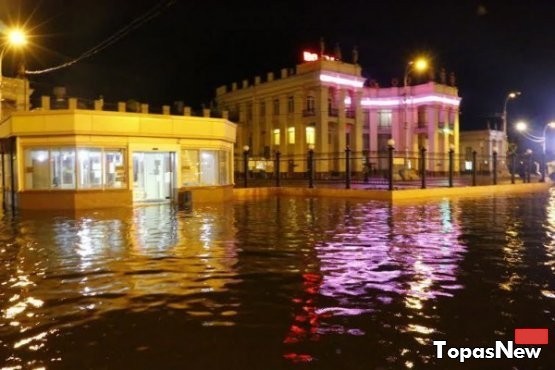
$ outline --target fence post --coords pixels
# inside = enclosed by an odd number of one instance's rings
[[[526,157],[525,164],[525,183],[530,183],[531,172],[532,164],[532,151],[531,149],[527,149],[525,153]]]
[[[421,189],[425,189],[426,187],[426,148],[422,147],[420,150],[420,161],[421,185]]]
[[[274,170],[275,174],[275,185],[276,187],[280,187],[280,158],[281,154],[278,149],[275,153],[275,166]]]
[[[348,145],[345,150],[345,162],[346,160],[345,167],[346,174],[345,179],[345,188],[350,190],[351,186],[351,178],[350,159],[351,150]]]
[[[512,152],[511,155],[512,166],[511,177],[511,184],[515,184],[515,180],[516,164],[516,152]]]
[[[370,164],[369,159],[369,152],[368,150],[364,150],[363,153],[364,159],[365,157],[364,167],[363,172],[364,170],[364,180],[363,178],[364,183],[368,183],[369,181]]]
[[[453,181],[454,161],[454,145],[452,144],[450,145],[449,154],[449,170],[448,168],[449,174],[449,180],[448,178],[449,187],[453,187]]]
[[[477,164],[477,152],[474,150],[472,153],[472,186],[476,186],[476,182]]]
[[[395,143],[393,139],[389,139],[387,143],[388,145],[388,160],[389,164],[388,177],[388,190],[392,191],[393,189],[393,157],[394,147]]]
[[[308,153],[307,166],[308,172],[309,188],[314,188],[314,146],[313,144],[309,144],[308,149]]]
[[[494,150],[493,153],[493,185],[497,185],[497,158],[498,154],[496,150]]]
[[[249,149],[250,149],[248,145],[245,145],[243,148],[243,158],[244,178],[244,188],[247,188],[248,184],[248,159]]]

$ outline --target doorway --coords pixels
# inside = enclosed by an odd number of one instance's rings
[[[175,183],[173,166],[174,160],[174,153],[170,152],[133,152],[133,198],[135,202],[168,202],[172,200],[173,188]]]

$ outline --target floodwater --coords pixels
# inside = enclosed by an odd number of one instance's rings
[[[555,369],[554,342],[542,348],[538,359],[469,359],[462,363],[446,355],[439,359],[432,341],[447,341],[447,347],[494,347],[496,341],[513,341],[515,328],[555,328],[555,194],[431,201],[414,205],[392,206],[386,203],[330,199],[276,198],[197,208],[187,212],[163,205],[108,212],[90,212],[79,215],[35,214],[3,217],[0,222],[0,369],[380,369]]]

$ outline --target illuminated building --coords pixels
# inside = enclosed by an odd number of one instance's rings
[[[212,118],[206,109],[203,117],[192,117],[187,107],[182,115],[170,115],[170,106],[163,107],[163,114],[149,114],[147,104],[141,105],[141,113],[126,112],[126,103],[118,103],[118,111],[105,111],[101,100],[94,101],[94,109],[79,109],[77,99],[70,98],[63,109],[51,109],[50,97],[43,97],[41,109],[14,112],[1,123],[0,132],[3,198],[3,205],[26,209],[80,209],[130,206],[137,202],[165,202],[178,200],[182,193],[190,190],[194,202],[227,200],[232,198],[233,146],[236,134],[235,125],[225,118]]]
[[[321,176],[330,173],[345,172],[345,161],[340,159],[348,146],[353,156],[353,172],[362,172],[364,157],[369,156],[369,166],[383,169],[385,161],[378,158],[386,155],[388,139],[394,138],[397,157],[407,155],[409,168],[417,168],[419,148],[426,148],[428,155],[442,158],[446,161],[428,161],[428,170],[434,172],[447,172],[447,158],[449,149],[454,146],[455,154],[459,153],[458,143],[460,98],[452,74],[448,79],[445,72],[440,73],[440,82],[433,81],[412,86],[397,83],[390,87],[380,87],[373,83],[367,83],[357,62],[358,57],[354,51],[352,64],[328,55],[304,52],[304,61],[293,69],[282,69],[279,79],[270,71],[264,81],[257,75],[253,82],[248,80],[217,88],[216,101],[219,108],[230,111],[230,120],[238,123],[236,147],[241,148],[248,144],[252,159],[270,159],[275,151],[279,151],[283,158],[281,171],[293,176],[306,171],[306,154],[310,145],[314,145],[317,173]]]
[[[500,174],[507,174],[507,167],[505,155],[501,150],[506,146],[506,134],[501,130],[487,129],[485,130],[460,131],[460,148],[465,162],[464,167],[467,171],[472,170],[472,153],[476,151],[476,164],[478,173],[491,173],[493,170],[493,153],[498,152],[498,164],[497,169]]]
[[[12,112],[29,110],[30,105],[29,102],[30,96],[33,91],[29,86],[29,81],[25,79],[4,77],[4,75],[1,79],[1,107],[0,111],[2,115],[0,121],[9,116]]]

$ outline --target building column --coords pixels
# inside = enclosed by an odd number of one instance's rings
[[[294,105],[293,124],[295,128],[295,137],[294,154],[300,158],[304,158],[308,149],[306,142],[306,133],[305,126],[303,123],[303,115],[302,115],[304,99],[304,95],[301,90],[294,93],[293,97]],[[305,172],[307,169],[305,161],[301,161],[297,163],[296,172]]]
[[[364,117],[361,103],[362,97],[362,91],[357,91],[354,95],[351,107],[354,107],[355,115],[355,123],[353,128],[352,137],[351,139],[353,143],[353,157],[356,157],[353,161],[353,171],[358,173],[363,171],[362,165],[363,163],[362,159],[363,141],[363,127],[364,123],[363,121]]]
[[[347,95],[345,89],[338,89],[336,95],[336,103],[338,111],[337,124],[337,129],[338,151],[335,155],[342,157],[346,146],[346,124],[345,99]],[[345,159],[340,159],[338,168],[339,172],[345,172]]]
[[[326,154],[330,152],[330,144],[328,141],[329,126],[328,128],[329,117],[328,106],[329,90],[328,86],[320,86],[315,96],[316,114],[315,118],[316,120],[315,132],[316,136],[315,153],[322,155],[322,153]],[[327,160],[323,160],[321,161],[316,161],[316,171],[321,173],[329,171],[329,164]]]

